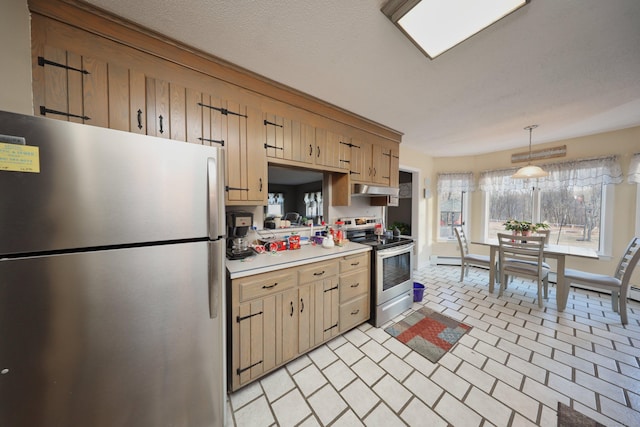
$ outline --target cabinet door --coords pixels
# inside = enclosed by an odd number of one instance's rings
[[[340,148],[341,144],[340,145],[341,136],[331,131],[326,131],[326,135],[323,159],[323,165],[331,167],[340,168],[341,166],[340,158],[341,152]]]
[[[227,101],[223,120],[226,120],[226,136],[225,141],[227,181],[227,204],[233,205],[254,204],[266,204],[267,195],[266,180],[266,157],[264,147],[264,126],[262,115],[258,109]]]
[[[313,283],[313,299],[315,318],[313,322],[313,346],[318,345],[328,340],[337,335],[338,331],[339,305],[339,298],[338,277],[330,277]]]
[[[373,160],[373,182],[382,185],[389,186],[390,180],[390,149],[382,143],[374,143],[372,152]]]
[[[232,355],[232,384],[233,390],[259,377],[264,373],[294,358],[298,353],[298,290],[294,288],[281,293],[269,296],[239,305],[232,318],[233,325],[232,330],[234,344]]]
[[[350,170],[351,156],[351,145],[352,147],[351,139],[341,134],[338,138],[338,143],[337,147],[339,155],[339,161],[338,165],[341,169]]]
[[[315,130],[313,126],[294,120],[289,121],[285,119],[283,124],[285,129],[284,138],[284,157],[285,159],[306,164],[310,164],[314,162],[315,143]],[[290,133],[286,130],[290,126]]]
[[[292,359],[298,355],[298,326],[299,324],[298,289],[292,289],[282,294],[282,302],[281,323],[282,322],[280,339],[276,341],[276,345],[281,345],[282,353],[281,359],[277,360],[278,364],[284,363]]]
[[[390,167],[390,187],[399,187],[399,148],[398,144],[393,144],[395,145],[391,148]]]
[[[326,279],[320,280],[304,285],[299,288],[299,327],[298,335],[299,339],[299,353],[301,354],[313,347],[319,345],[337,335],[339,330],[339,290],[337,277],[332,277]]]
[[[234,389],[238,388],[239,386],[247,383],[261,375],[265,370],[264,356],[265,338],[264,334],[266,318],[271,323],[275,322],[275,317],[272,308],[270,317],[265,311],[263,300],[257,300],[252,302],[240,305],[237,310],[233,314],[232,320],[234,323],[232,328],[234,333],[237,344],[233,349],[232,356],[232,377],[231,381]],[[272,326],[272,324],[267,323],[267,327]],[[271,357],[272,363],[275,358]],[[275,329],[271,327],[269,330]],[[273,337],[272,341],[276,341]]]
[[[314,163],[314,155],[316,151],[316,141],[315,128],[312,126],[305,123],[300,123],[300,161],[304,163]]]
[[[169,101],[170,97],[169,88],[169,82],[149,77],[146,80],[147,130],[147,134],[150,135],[165,138],[170,138],[169,117]]]
[[[263,205],[267,205],[267,159],[263,148],[264,134],[264,127],[260,110],[248,105],[245,109],[247,117],[246,120],[246,134],[245,138],[247,147],[246,157],[247,169],[247,183],[248,187],[247,200],[250,204]]]
[[[265,113],[263,122],[265,133],[265,141],[266,157],[281,159],[285,158],[285,132],[288,134],[287,137],[289,156],[291,155],[291,133],[290,120],[286,130],[284,124],[284,118],[269,113]]]
[[[313,287],[312,283],[299,287],[298,293],[299,305],[299,318],[298,341],[298,350],[300,354],[304,353],[311,348],[314,343],[313,332],[313,323],[315,320],[313,296],[314,296]]]
[[[366,182],[365,173],[366,173],[365,160],[366,160],[364,152],[369,145],[365,145],[364,141],[354,138],[352,138],[350,150],[350,158],[349,169],[352,181],[357,182]]]
[[[82,56],[56,47],[44,46],[42,50],[42,55],[36,58],[34,68],[34,99],[36,111],[40,114],[50,118],[88,124],[101,127],[109,127],[110,119],[109,98],[108,63],[86,56]],[[114,88],[113,92],[114,97],[126,92],[122,89],[123,71],[120,67],[113,66],[114,70],[113,81]],[[121,111],[112,111],[115,129],[120,129],[128,126],[122,124]],[[124,103],[128,112],[128,94],[127,99]]]

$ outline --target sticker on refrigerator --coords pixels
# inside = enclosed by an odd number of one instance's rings
[[[19,172],[40,173],[39,152],[39,147],[20,145],[13,143],[8,143],[0,142],[0,171],[12,171]]]

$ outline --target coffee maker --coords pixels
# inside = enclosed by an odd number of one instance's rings
[[[233,260],[243,259],[253,254],[253,250],[249,246],[246,237],[253,222],[253,214],[248,212],[229,212],[226,219],[227,223],[227,246],[226,255],[228,259]]]

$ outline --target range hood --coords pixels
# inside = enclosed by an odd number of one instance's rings
[[[378,186],[374,186],[365,184],[353,184],[352,189],[351,196],[363,196],[368,197],[385,196],[389,196],[398,197],[399,193],[399,188]]]

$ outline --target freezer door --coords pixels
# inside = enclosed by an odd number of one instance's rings
[[[0,193],[5,201],[0,212],[0,255],[116,245],[121,244],[202,238],[216,238],[224,234],[224,217],[214,223],[209,220],[209,213],[216,215],[224,206],[224,180],[220,179],[221,153],[219,148],[173,141],[51,119],[0,112],[0,142],[12,137],[23,138],[27,146],[38,147],[39,173],[4,170],[0,149]],[[7,150],[8,143],[0,146]]]
[[[5,260],[0,261],[0,409],[0,426],[24,427],[43,426],[55,427],[118,426],[152,427],[163,426],[223,426],[224,401],[223,312],[212,320],[209,307],[210,242],[191,243]],[[224,310],[221,301],[218,310]]]

